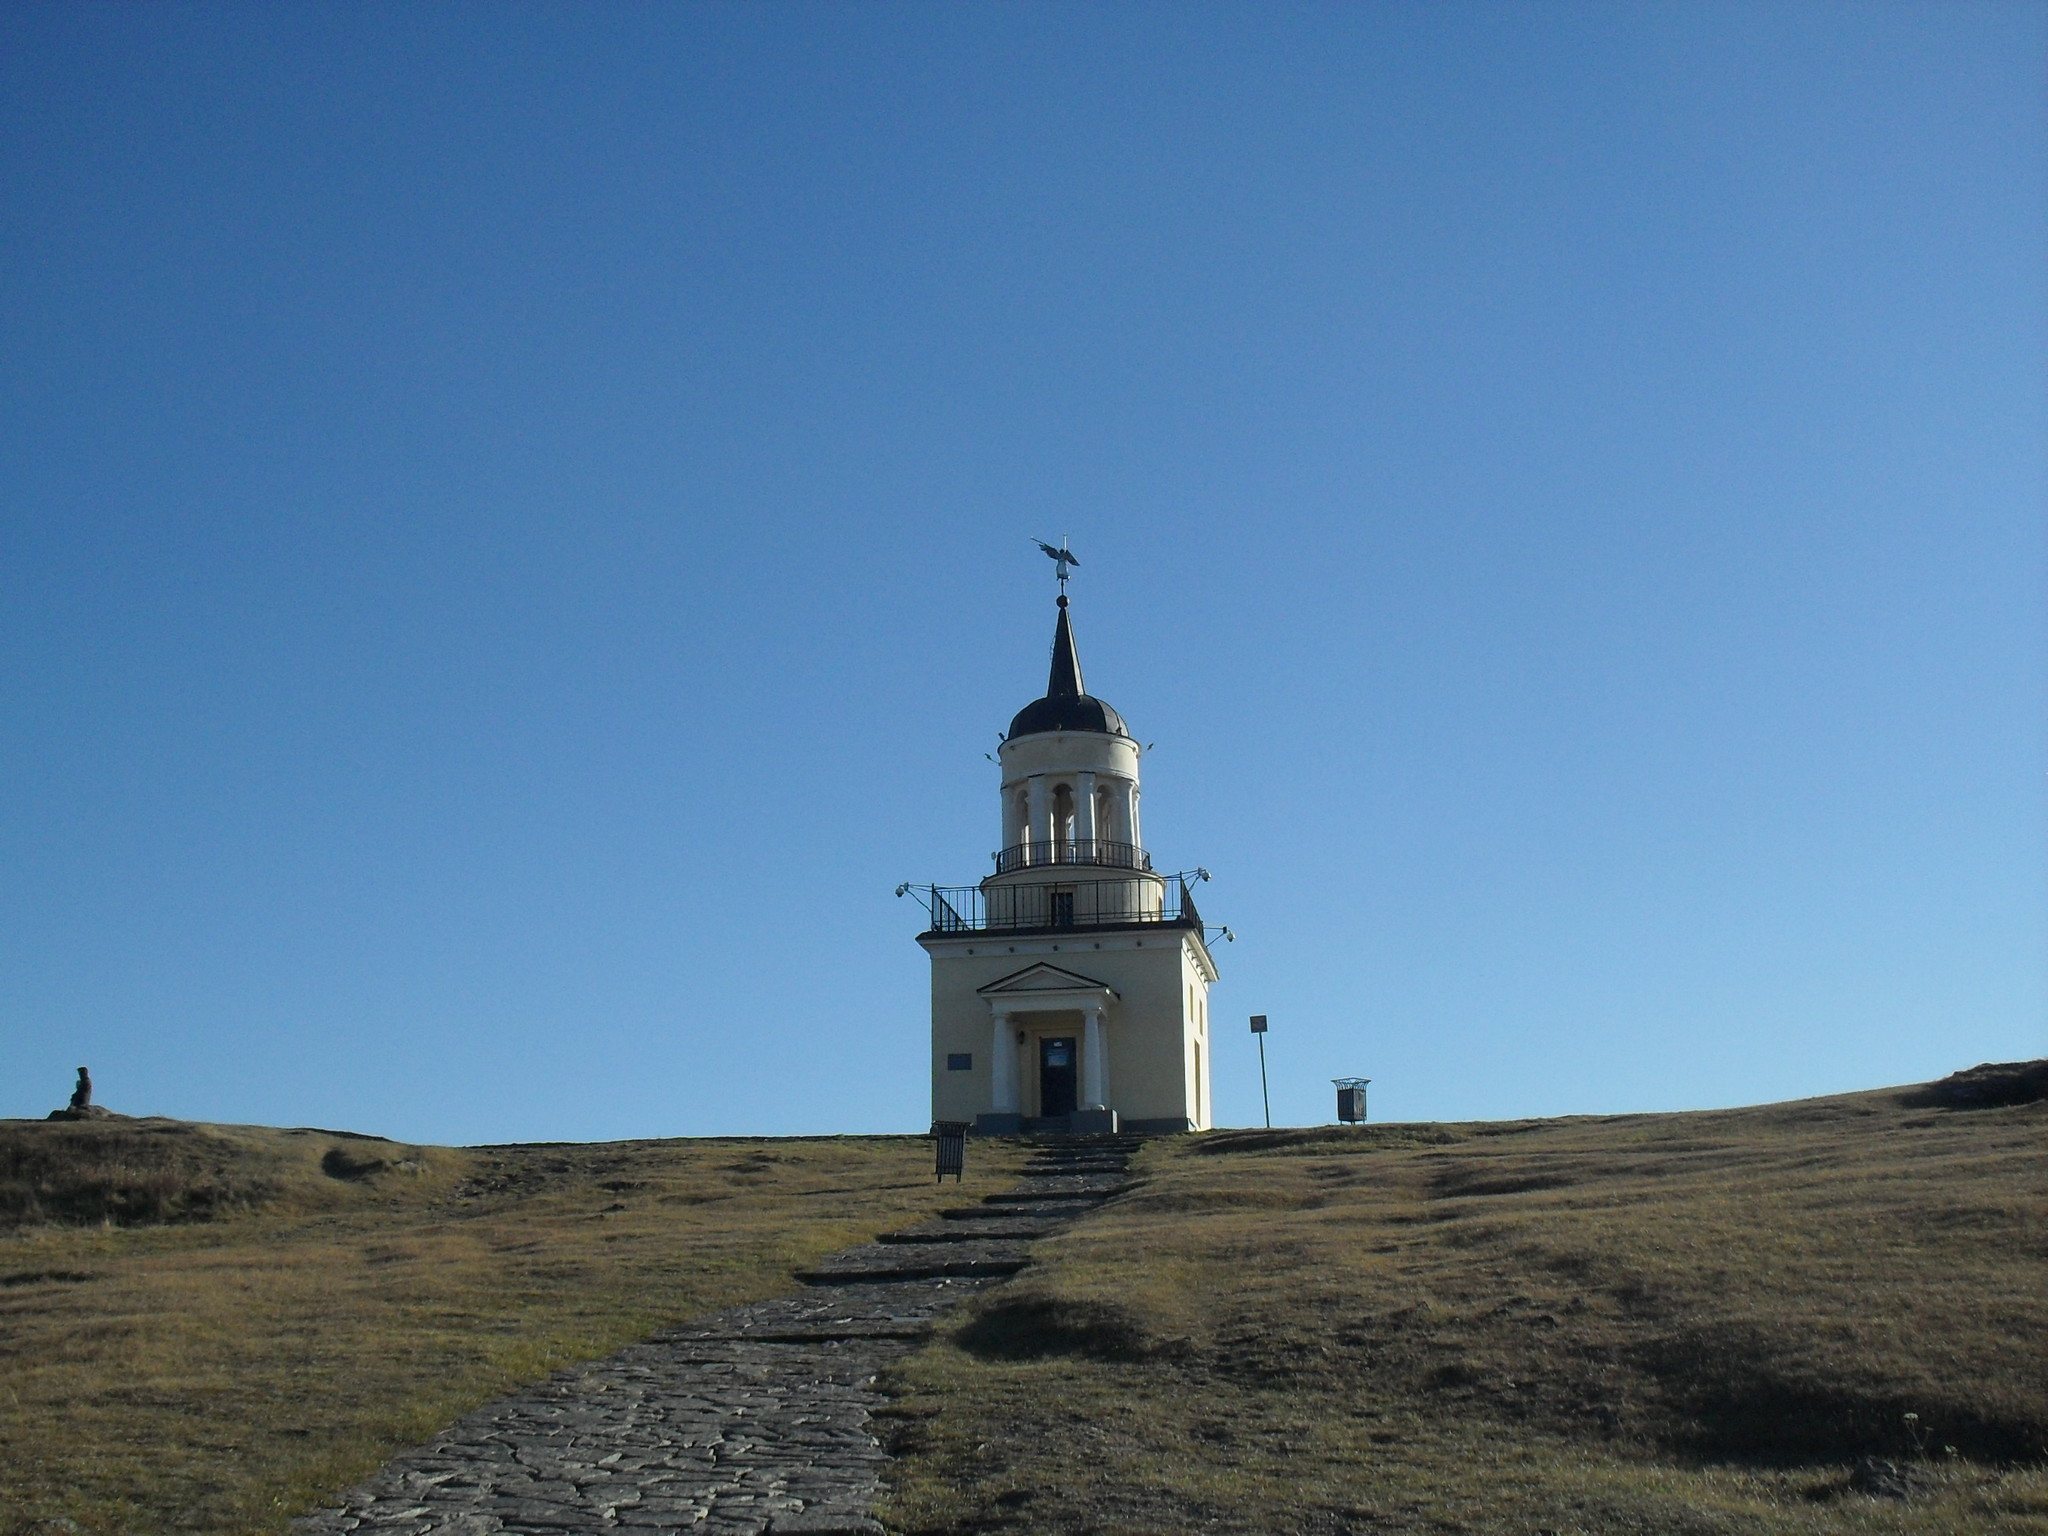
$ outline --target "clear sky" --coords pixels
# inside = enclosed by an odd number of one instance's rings
[[[995,733],[1043,687],[1054,587],[1030,536],[1073,539],[1075,620],[1088,681],[1147,742],[1145,833],[1162,867],[1207,866],[1203,913],[1236,929],[1214,1000],[1219,1120],[1257,1122],[1257,1058],[1243,1016],[1268,1013],[1276,1120],[1330,1119],[1333,1075],[1372,1076],[1374,1118],[1471,1118],[1722,1105],[1880,1086],[2048,1051],[2043,702],[2048,9],[2038,4],[5,6],[0,41],[0,1116],[55,1108],[83,1061],[113,1109],[459,1141],[924,1128],[928,966],[898,881],[973,882],[996,844]]]

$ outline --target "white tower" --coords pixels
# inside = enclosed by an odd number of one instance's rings
[[[993,871],[978,886],[925,888],[932,924],[917,940],[932,958],[933,1118],[974,1122],[984,1134],[1042,1130],[1157,1132],[1207,1129],[1211,1123],[1207,989],[1218,977],[1185,878],[1156,873],[1142,842],[1139,811],[1140,748],[1113,707],[1085,693],[1064,592],[1061,592],[1047,692],[1015,716],[1000,748],[1001,843]]]

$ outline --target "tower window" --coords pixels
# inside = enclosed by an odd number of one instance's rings
[[[973,1056],[971,1052],[965,1053],[949,1053],[947,1057],[947,1071],[971,1071],[973,1066]]]

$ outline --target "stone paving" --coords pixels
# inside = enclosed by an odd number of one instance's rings
[[[881,1532],[866,1512],[878,1495],[885,1454],[869,1428],[878,1371],[921,1345],[945,1310],[1027,1266],[1029,1243],[1085,1214],[1127,1186],[1128,1142],[1102,1140],[1047,1145],[1017,1188],[832,1256],[801,1276],[805,1292],[700,1318],[475,1411],[388,1466],[340,1502],[294,1522],[297,1536],[359,1532],[385,1536],[548,1536],[603,1531],[622,1536],[741,1536]]]

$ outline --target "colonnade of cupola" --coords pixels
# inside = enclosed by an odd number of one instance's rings
[[[1000,850],[997,856],[998,873],[1050,864],[1097,865],[1126,869],[1145,869],[1135,744],[1114,738],[1057,736],[1028,738],[1005,748]]]

